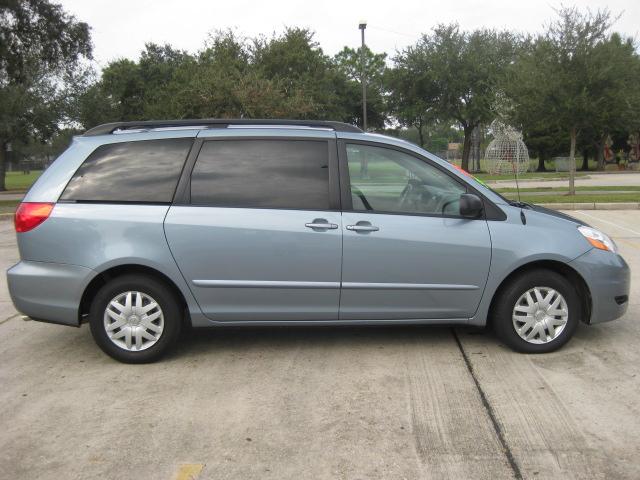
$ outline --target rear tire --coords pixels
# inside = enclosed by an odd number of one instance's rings
[[[106,354],[119,361],[126,363],[147,363],[156,361],[169,350],[178,338],[182,321],[182,309],[179,301],[173,291],[164,283],[151,276],[136,274],[128,274],[112,279],[97,292],[92,302],[89,315],[90,329],[95,342]]]
[[[516,277],[501,290],[494,302],[492,313],[492,325],[497,336],[507,345],[516,351],[526,353],[547,353],[558,349],[568,342],[575,332],[582,314],[578,294],[573,286],[565,277],[551,270],[538,269],[525,272]]]

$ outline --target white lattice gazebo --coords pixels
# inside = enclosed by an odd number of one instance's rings
[[[486,149],[483,162],[483,167],[485,171],[491,174],[521,174],[526,172],[530,167],[528,150],[522,139],[522,134],[513,128],[499,122],[493,121],[490,127],[493,133],[494,137]]]

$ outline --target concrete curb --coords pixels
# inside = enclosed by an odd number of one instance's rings
[[[541,206],[555,210],[636,210],[640,209],[640,203],[636,202],[601,203],[592,202],[584,203],[552,203],[538,204]]]

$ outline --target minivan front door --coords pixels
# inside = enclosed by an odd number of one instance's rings
[[[479,304],[487,278],[491,259],[491,244],[487,222],[482,219],[466,219],[459,216],[459,196],[466,191],[466,186],[435,166],[402,150],[368,144],[348,143],[341,147],[344,184],[349,186],[348,196],[342,200],[348,207],[343,213],[343,262],[340,318],[346,320],[445,319],[466,319],[473,316]]]
[[[165,221],[165,231],[170,248],[185,278],[205,315],[216,321],[253,321],[334,320],[338,318],[340,288],[342,232],[341,215],[333,200],[338,194],[331,175],[337,175],[337,157],[334,139],[320,138],[296,140],[276,138],[211,139],[204,142],[193,167],[184,202],[171,206]]]

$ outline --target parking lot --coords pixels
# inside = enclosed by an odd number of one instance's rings
[[[78,329],[22,320],[10,303],[4,275],[0,281],[0,479],[106,479],[344,478],[365,479],[466,478],[485,479],[518,478],[640,478],[640,303],[640,211],[591,211],[570,213],[612,235],[633,271],[629,313],[621,320],[591,327],[582,325],[573,340],[559,352],[536,356],[516,354],[502,346],[492,334],[444,327],[294,328],[229,329],[189,332],[167,359],[152,365],[122,365],[105,356],[94,344],[87,326]],[[6,269],[18,260],[12,223],[0,221],[0,265]]]

